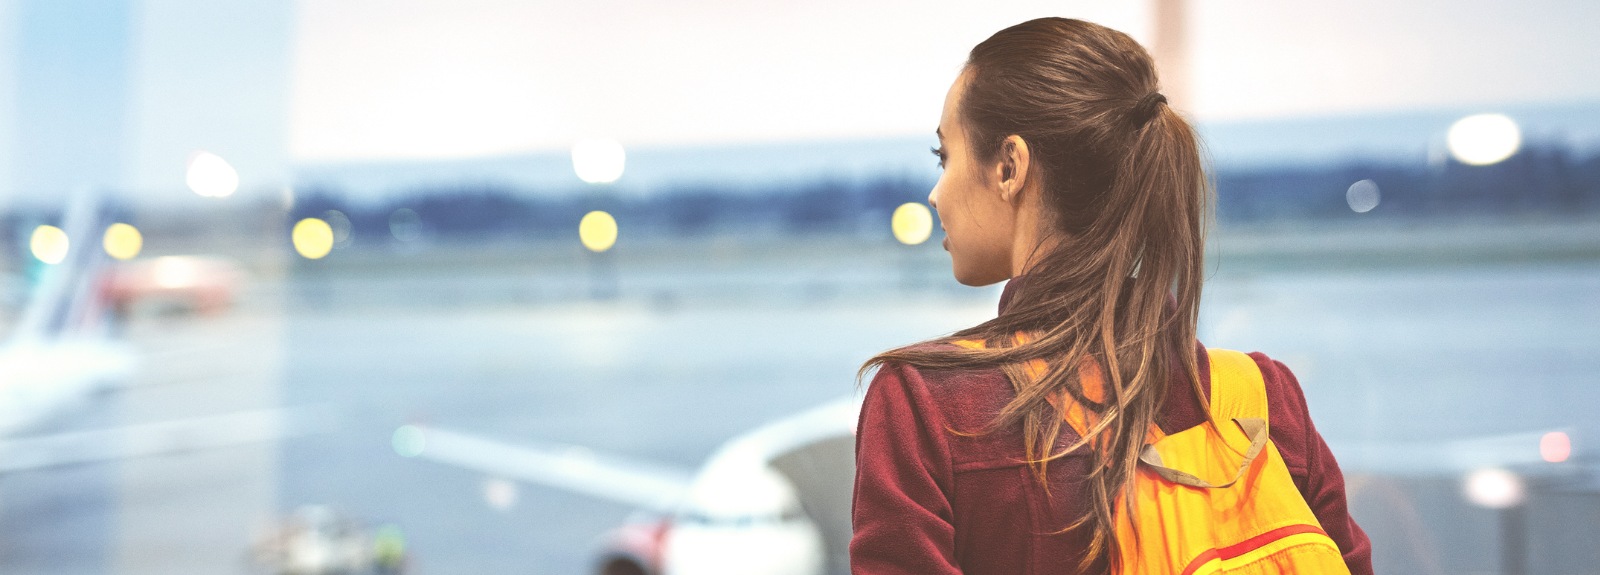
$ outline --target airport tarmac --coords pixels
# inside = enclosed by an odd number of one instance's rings
[[[665,306],[655,287],[636,298],[625,276],[622,298],[586,301],[582,274],[569,277],[575,296],[562,302],[458,299],[449,305],[406,305],[412,289],[451,293],[436,277],[390,276],[364,305],[374,279],[296,276],[292,268],[284,282],[256,285],[237,311],[221,317],[142,316],[125,333],[146,357],[134,385],[95,400],[51,429],[79,429],[270,408],[312,409],[328,415],[329,425],[269,443],[0,476],[0,573],[249,573],[248,546],[273,517],[306,505],[327,505],[371,528],[393,524],[404,533],[413,573],[586,573],[601,535],[632,512],[622,505],[522,484],[508,491],[494,478],[396,455],[390,436],[403,423],[429,423],[500,439],[558,442],[692,469],[723,439],[772,419],[855,391],[854,370],[872,352],[944,333],[992,317],[995,292],[936,285],[906,290],[893,271],[878,280],[880,296],[801,286],[720,306],[711,298],[676,298]],[[1582,260],[1424,268],[1223,270],[1209,282],[1201,333],[1209,345],[1265,351],[1297,370],[1320,429],[1334,446],[1388,436],[1424,441],[1552,428],[1590,429],[1599,402],[1600,263]],[[1498,569],[1496,514],[1461,502],[1454,479],[1352,476],[1352,507],[1373,537],[1386,572],[1490,573]],[[1541,551],[1531,573],[1555,573],[1600,562],[1588,540],[1600,530],[1600,506],[1593,494],[1546,492],[1530,508]],[[476,279],[461,276],[459,294],[470,294]]]

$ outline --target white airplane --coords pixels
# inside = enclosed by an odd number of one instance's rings
[[[410,436],[410,455],[505,478],[563,489],[639,506],[641,511],[609,536],[597,572],[607,575],[684,574],[715,575],[816,575],[849,573],[848,546],[851,534],[850,506],[854,479],[854,432],[861,400],[849,396],[767,424],[731,439],[718,448],[697,472],[600,455],[582,447],[550,444],[509,444],[435,427],[402,427],[396,438]]]
[[[89,238],[98,239],[99,209],[92,196],[79,195],[68,205],[61,227],[75,243],[61,262],[45,266],[28,299],[28,304],[4,345],[0,345],[0,438],[27,432],[126,379],[134,372],[136,357],[131,347],[110,337],[110,325],[97,292],[97,284],[109,258]]]

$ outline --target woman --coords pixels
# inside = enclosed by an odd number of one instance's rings
[[[1115,514],[1138,473],[1138,458],[1149,434],[1173,434],[1207,422],[1208,360],[1195,335],[1203,268],[1203,229],[1210,203],[1195,138],[1188,124],[1164,103],[1149,54],[1126,35],[1091,23],[1048,17],[1007,28],[975,47],[945,99],[935,151],[944,172],[928,198],[941,220],[956,280],[976,287],[1009,279],[997,318],[941,339],[880,354],[862,368],[877,368],[859,422],[852,567],[855,573],[1029,573],[1110,572],[1120,569]],[[1250,355],[1265,381],[1271,437],[1299,492],[1353,573],[1371,573],[1369,541],[1348,515],[1341,472],[1310,421],[1298,383],[1283,365],[1258,353]]]

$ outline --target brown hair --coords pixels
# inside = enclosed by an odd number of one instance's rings
[[[1201,387],[1194,341],[1203,270],[1203,247],[1210,197],[1195,135],[1183,118],[1161,102],[1153,60],[1139,44],[1120,32],[1079,20],[1044,17],[1004,29],[973,48],[966,64],[967,83],[957,111],[979,160],[994,162],[1006,137],[1016,134],[1029,146],[1054,241],[1032,257],[1031,266],[1002,316],[936,341],[986,340],[986,350],[933,345],[891,350],[868,360],[861,372],[892,361],[933,369],[999,367],[1017,392],[982,434],[1020,423],[1029,465],[1043,485],[1048,462],[1089,445],[1091,512],[1065,529],[1091,528],[1092,541],[1080,569],[1103,557],[1113,572],[1120,569],[1113,516],[1116,496],[1131,487],[1147,430],[1162,410],[1170,379],[1182,371],[1202,405],[1208,404]],[[1065,393],[1100,416],[1098,423],[1072,447],[1052,453],[1065,414],[1048,399]],[[1090,401],[1078,376],[1083,361],[1094,361],[1105,375],[1105,402]],[[1046,359],[1051,368],[1035,380],[1021,366],[1032,359]],[[1033,340],[1019,344],[1017,332],[1035,333]]]

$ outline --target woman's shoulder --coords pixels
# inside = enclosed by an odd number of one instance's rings
[[[1000,386],[1009,391],[1010,387],[998,367],[976,368],[950,368],[931,366],[892,359],[884,361],[879,367],[871,385],[878,386],[881,382],[916,387],[937,398],[955,394],[970,394],[981,388]],[[957,350],[961,347],[954,342],[935,340],[915,344],[896,350],[900,352],[932,352]]]
[[[1262,377],[1266,389],[1269,406],[1275,416],[1280,408],[1304,411],[1304,398],[1297,378],[1287,365],[1259,351],[1241,352],[1252,359]],[[1220,348],[1206,348],[1202,346],[1198,358],[1205,389],[1209,394],[1210,382],[1210,351],[1220,351]]]
[[[1300,382],[1289,366],[1259,351],[1248,352],[1260,371],[1265,385],[1268,407],[1268,419],[1274,443],[1278,445],[1287,465],[1294,471],[1304,470],[1311,443],[1316,432]]]
[[[887,361],[880,365],[867,391],[869,401],[876,397],[914,403],[938,412],[945,424],[957,429],[986,426],[1013,397],[1015,391],[999,368],[944,368],[913,364],[901,361]],[[959,349],[952,342],[935,340],[908,346],[901,351],[934,351]]]
[[[1246,353],[1255,363],[1261,374],[1267,393],[1269,408],[1273,408],[1272,415],[1276,415],[1280,408],[1286,412],[1304,413],[1306,409],[1304,394],[1296,376],[1286,364],[1259,351]]]

